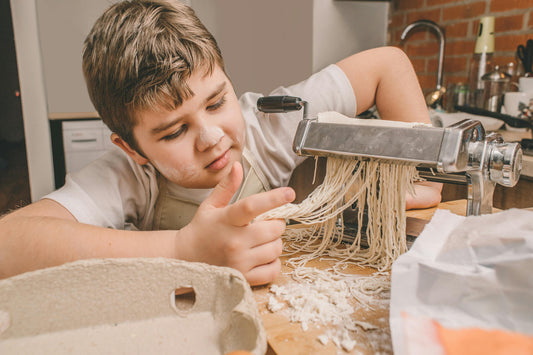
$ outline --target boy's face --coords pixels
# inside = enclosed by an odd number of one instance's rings
[[[203,70],[198,70],[188,79],[188,84],[194,95],[173,111],[151,111],[141,112],[138,116],[138,122],[132,131],[140,149],[148,160],[169,180],[181,186],[189,188],[212,188],[229,172],[235,161],[240,161],[245,139],[245,126],[240,106],[231,83],[223,71],[217,66],[211,75],[205,75]],[[139,155],[135,160],[141,164],[146,163]]]

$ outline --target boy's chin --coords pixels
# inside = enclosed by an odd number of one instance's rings
[[[232,164],[228,164],[225,168],[215,173],[216,174],[211,173],[205,174],[202,173],[198,174],[196,179],[179,179],[179,181],[163,174],[166,178],[169,181],[184,188],[191,189],[209,189],[213,188],[217,185],[230,173]]]

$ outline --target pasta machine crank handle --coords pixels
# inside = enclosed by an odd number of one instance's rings
[[[308,103],[300,98],[291,96],[265,96],[267,97],[262,97],[257,100],[257,107],[259,111],[266,113],[283,113],[291,111],[297,111],[303,108],[303,118],[307,119],[308,108]]]

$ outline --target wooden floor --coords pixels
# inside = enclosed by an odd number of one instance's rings
[[[25,146],[24,142],[16,143],[11,143],[0,140],[0,215],[12,210],[29,204],[31,200],[30,194],[28,173]]]

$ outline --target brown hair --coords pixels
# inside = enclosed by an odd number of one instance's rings
[[[161,108],[174,109],[191,96],[192,92],[187,85],[187,80],[195,70],[200,69],[210,75],[217,64],[224,71],[224,66],[221,52],[214,38],[197,17],[191,8],[174,0],[126,0],[113,5],[97,20],[85,41],[83,52],[83,70],[90,97],[105,124],[116,133],[134,149],[140,151],[133,136],[133,129],[136,123],[136,113],[140,111]]]

